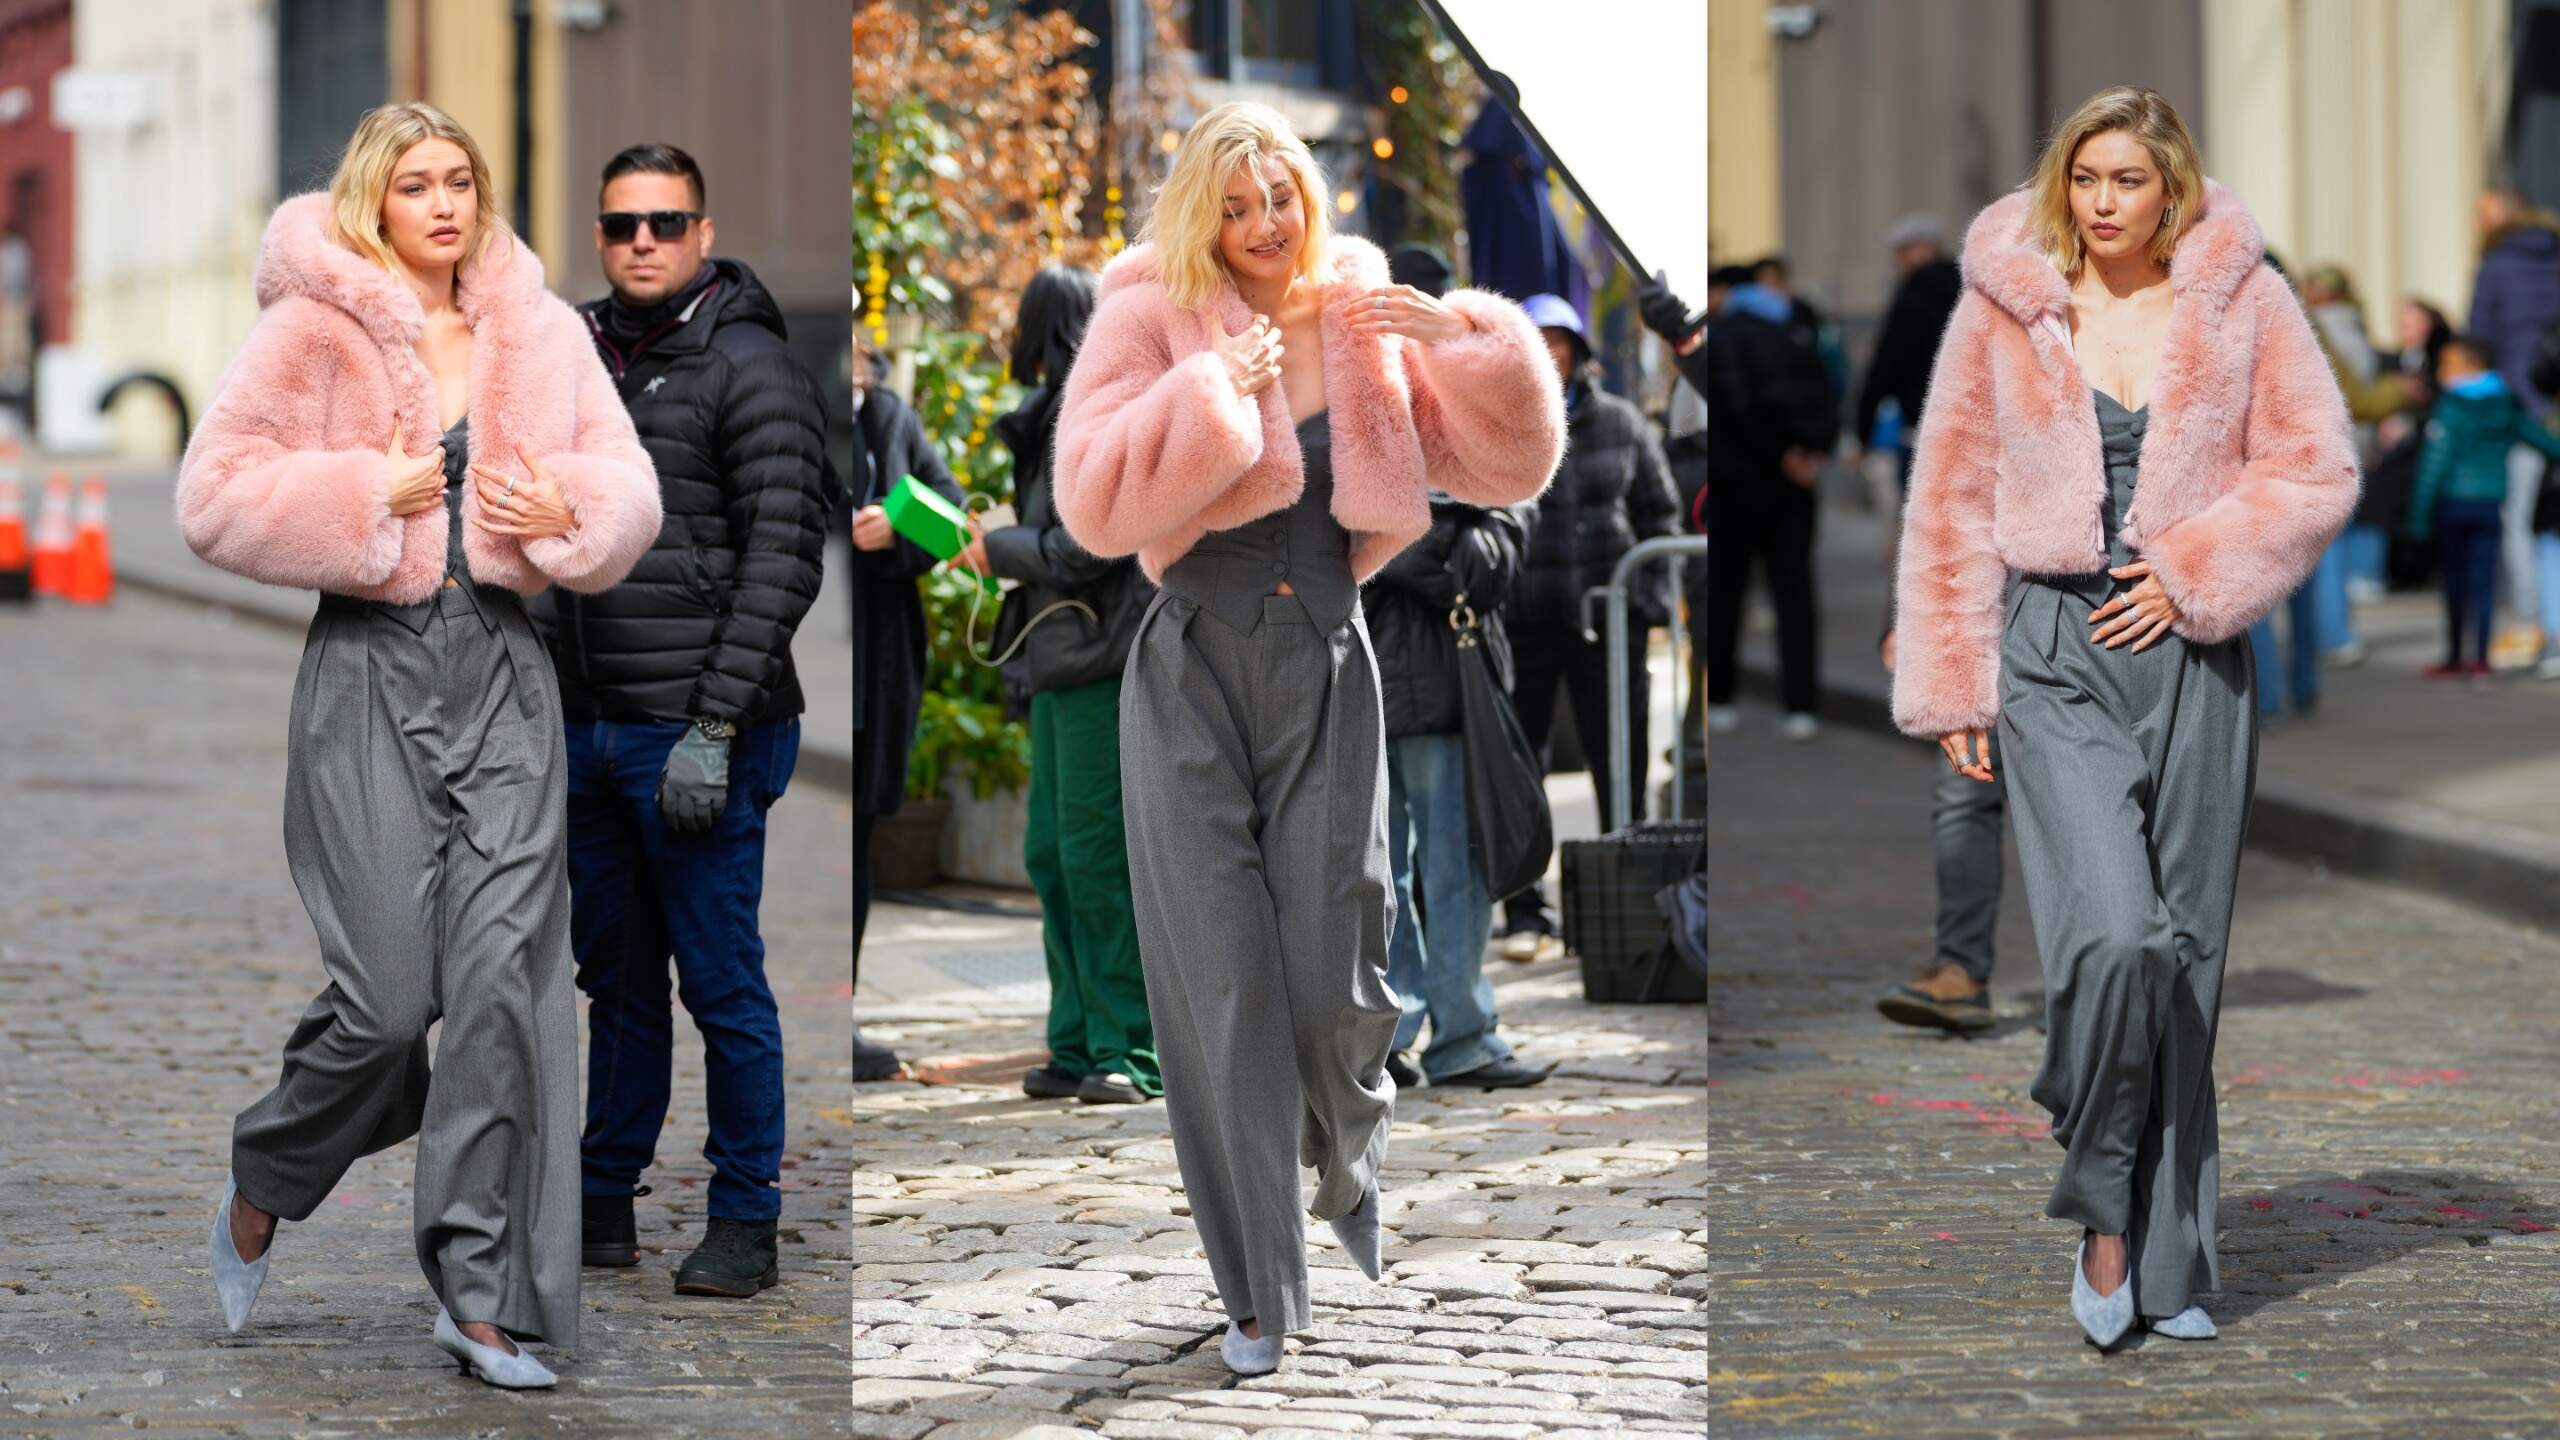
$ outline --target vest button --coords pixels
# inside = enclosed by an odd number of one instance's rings
[[[1270,564],[1273,575],[1286,577],[1288,571],[1288,565],[1281,561],[1275,561]]]

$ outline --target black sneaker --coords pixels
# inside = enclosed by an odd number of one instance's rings
[[[1385,1063],[1386,1072],[1395,1082],[1400,1092],[1425,1088],[1426,1082],[1419,1068],[1401,1052],[1390,1052]]]
[[[1075,1093],[1080,1101],[1087,1104],[1139,1104],[1150,1098],[1128,1076],[1106,1071],[1084,1077]]]
[[[1524,1064],[1515,1058],[1505,1058],[1466,1072],[1442,1078],[1434,1082],[1440,1088],[1477,1088],[1488,1091],[1500,1088],[1518,1088],[1536,1085],[1546,1080],[1554,1065],[1534,1066]]]
[[[779,1283],[777,1220],[748,1221],[712,1216],[704,1242],[687,1257],[676,1273],[674,1289],[676,1294],[744,1298]]]
[[[1022,1081],[1022,1089],[1027,1096],[1043,1099],[1062,1098],[1076,1098],[1083,1078],[1059,1066],[1054,1061],[1025,1072]]]
[[[651,1193],[650,1187],[641,1186],[630,1196],[582,1196],[582,1265],[595,1267],[629,1267],[638,1264],[634,1197]]]
[[[901,1065],[895,1053],[887,1047],[864,1039],[857,1023],[853,1028],[851,1059],[853,1080],[857,1083],[875,1082],[897,1078]]]

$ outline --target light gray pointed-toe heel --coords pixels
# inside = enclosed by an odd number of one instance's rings
[[[1368,1278],[1374,1281],[1380,1278],[1382,1267],[1381,1197],[1374,1179],[1354,1209],[1328,1222],[1345,1252]]]
[[[236,1179],[227,1176],[225,1189],[212,1224],[210,1239],[211,1273],[228,1331],[238,1334],[247,1320],[266,1275],[274,1241],[271,1235],[267,1248],[255,1262],[241,1260],[231,1237],[232,1210],[237,1194]]]
[[[2132,1329],[2135,1321],[2133,1283],[2130,1269],[2113,1294],[2101,1296],[2088,1282],[2085,1271],[2085,1254],[2089,1237],[2085,1234],[2075,1255],[2071,1299],[2072,1312],[2090,1342],[2103,1350],[2115,1345]]]
[[[2174,1316],[2149,1320],[2149,1328],[2155,1332],[2178,1340],[2210,1340],[2218,1337],[2218,1330],[2201,1306],[2192,1304]]]
[[[511,1389],[551,1388],[558,1382],[555,1374],[521,1349],[513,1353],[479,1343],[462,1334],[448,1312],[440,1307],[434,1331],[434,1342],[457,1360],[463,1372],[493,1387]]]
[[[1267,1330],[1259,1340],[1245,1337],[1239,1324],[1232,1321],[1221,1345],[1222,1358],[1230,1370],[1237,1374],[1248,1376],[1270,1373],[1278,1368],[1284,1349],[1285,1337]]]

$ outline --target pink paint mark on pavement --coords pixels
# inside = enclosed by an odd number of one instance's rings
[[[2273,1209],[2274,1200],[2265,1198],[2252,1198],[2247,1202],[2253,1210],[2266,1211]]]

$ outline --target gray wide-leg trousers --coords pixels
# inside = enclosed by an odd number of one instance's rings
[[[2066,1155],[2044,1213],[2105,1234],[2126,1234],[2139,1313],[2170,1316],[2219,1283],[2215,1245],[2219,1155],[2211,1064],[2240,855],[2254,778],[2257,726],[2252,659],[2245,638],[2202,647],[2171,634],[2140,655],[2091,643],[2086,618],[2107,596],[2111,582],[2103,575],[2066,581],[2024,580],[2015,586],[2002,648],[2000,747],[2044,980],[2049,1029],[2046,1058],[2031,1087]]]
[[[1135,639],[1122,690],[1123,789],[1141,957],[1178,1166],[1217,1289],[1232,1320],[1258,1318],[1266,1336],[1311,1326],[1304,1213],[1332,1219],[1356,1208],[1383,1164],[1395,1088],[1383,1067],[1401,1009],[1385,978],[1393,906],[1386,834],[1383,720],[1374,657],[1357,614],[1328,633],[1317,630],[1297,596],[1269,595],[1250,634],[1169,591],[1154,599]],[[1302,1210],[1299,1168],[1316,1168],[1317,1190]]]
[[[565,757],[556,680],[519,602],[505,591],[447,588],[417,606],[389,607],[326,596],[311,628],[292,698],[284,826],[287,861],[315,928],[329,982],[292,1030],[277,1086],[236,1118],[232,1166],[242,1193],[260,1208],[297,1222],[311,1215],[357,1159],[416,1135],[414,1239],[429,1285],[458,1322],[489,1321],[522,1338],[572,1346],[578,1327],[580,1113],[565,860]],[[442,1019],[431,1083],[426,1031]]]

